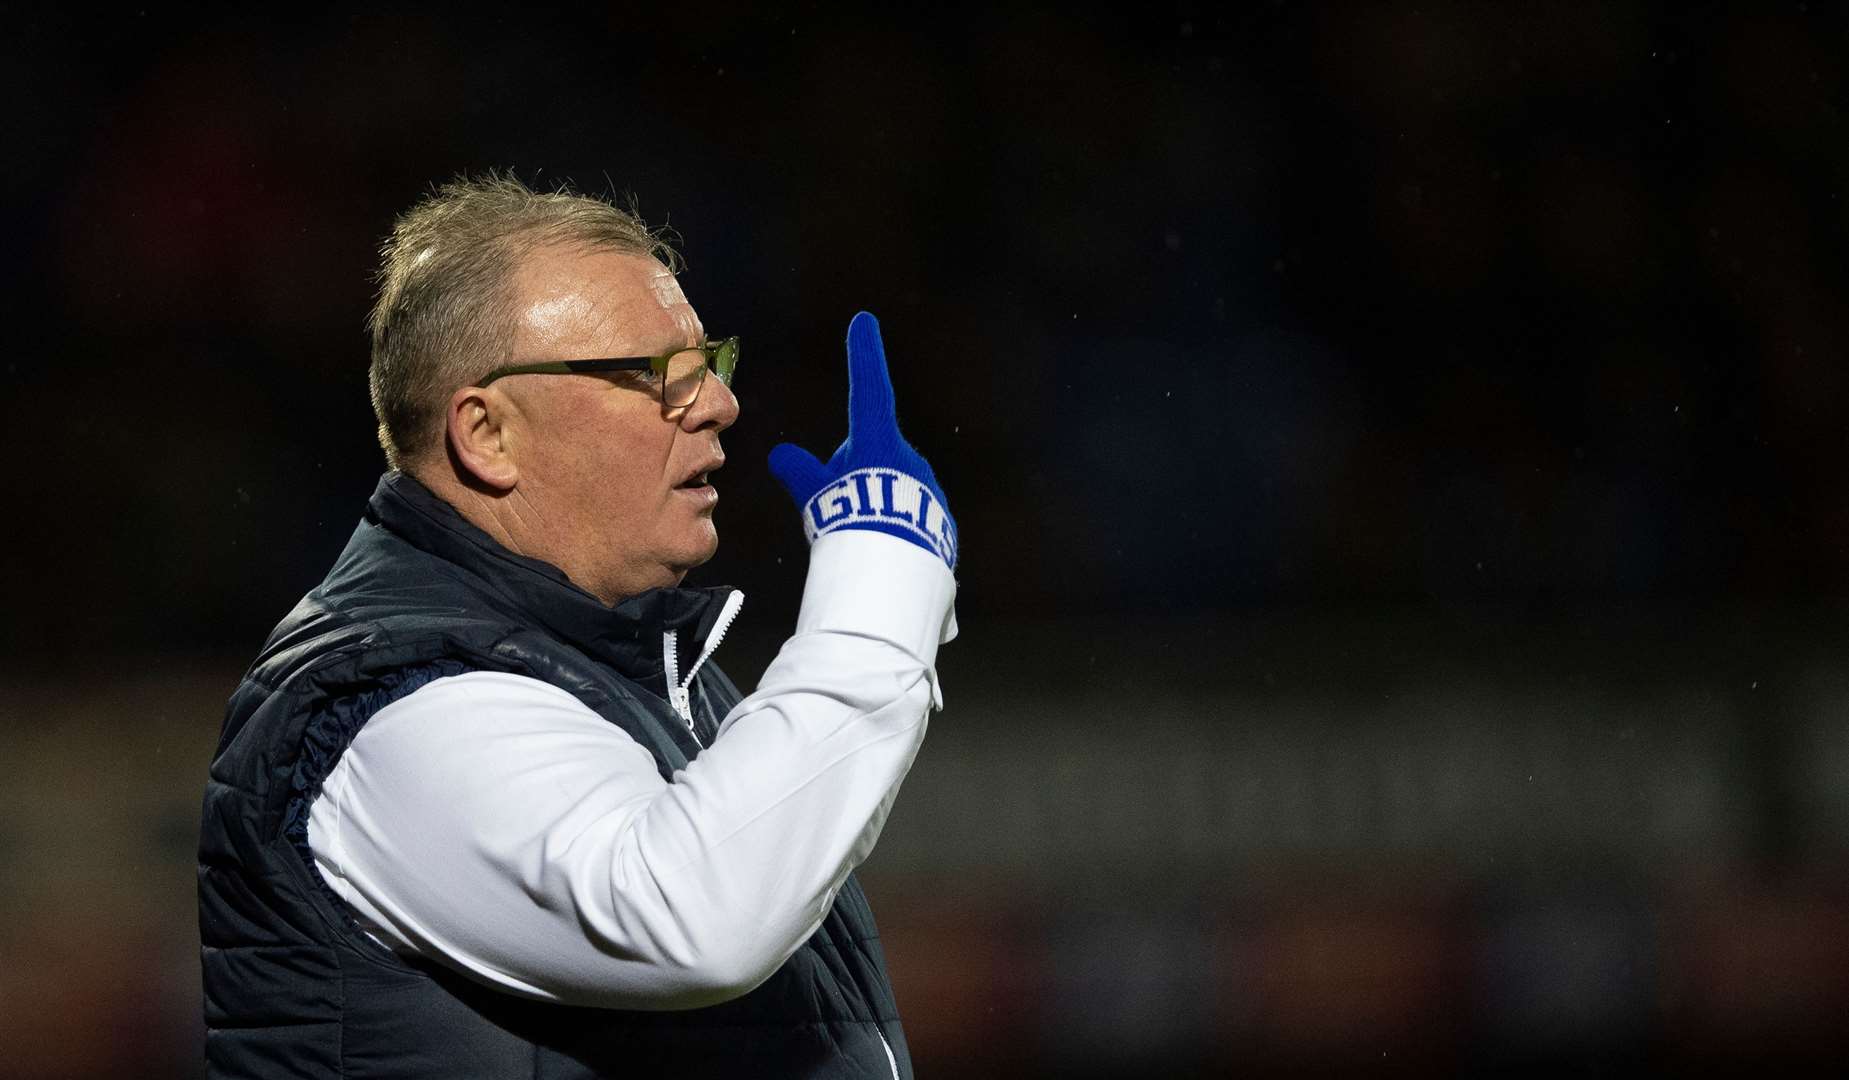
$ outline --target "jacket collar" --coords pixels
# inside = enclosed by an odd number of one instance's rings
[[[393,470],[383,475],[368,504],[367,520],[392,532],[420,550],[464,568],[495,601],[584,652],[611,663],[633,677],[655,677],[663,673],[661,635],[670,629],[678,632],[683,651],[697,656],[708,638],[732,589],[724,587],[652,589],[624,600],[612,608],[570,581],[562,571],[546,562],[513,553],[463,517],[452,506],[409,474]]]

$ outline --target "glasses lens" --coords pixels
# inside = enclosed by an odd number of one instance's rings
[[[735,336],[720,342],[714,362],[715,373],[722,382],[729,387],[731,384],[739,353],[739,339]]]
[[[706,371],[706,360],[703,352],[691,349],[676,354],[668,360],[663,386],[663,400],[666,407],[675,408],[690,405],[696,398]]]

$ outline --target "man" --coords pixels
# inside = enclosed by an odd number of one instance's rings
[[[851,871],[870,853],[938,698],[935,647],[954,634],[955,529],[931,469],[899,435],[878,327],[864,312],[849,326],[850,437],[826,464],[787,444],[772,453],[772,469],[797,501],[813,550],[798,627],[748,698],[710,660],[743,599],[730,589],[682,590],[684,574],[713,556],[721,433],[736,420],[736,338],[712,343],[670,270],[674,257],[632,216],[599,201],[493,178],[450,183],[400,218],[387,245],[373,320],[372,393],[389,470],[332,572],[280,624],[232,698],[206,794],[199,870],[210,1075],[221,1077],[910,1076],[911,1066],[870,911]]]

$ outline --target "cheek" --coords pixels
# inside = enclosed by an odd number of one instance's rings
[[[604,498],[619,498],[632,503],[660,498],[664,472],[672,446],[673,428],[659,420],[657,407],[635,395],[614,396],[589,402],[579,408],[561,413],[558,436],[576,449],[575,464],[580,479],[605,489]]]
[[[582,483],[596,490],[595,500],[604,505],[623,508],[625,517],[630,518],[659,506],[665,494],[659,470],[648,448],[632,444],[613,443],[601,448],[599,454],[587,456],[587,474],[580,479]]]

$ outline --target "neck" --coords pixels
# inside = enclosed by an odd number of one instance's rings
[[[524,518],[513,504],[518,497],[515,492],[497,493],[486,491],[476,484],[467,483],[447,469],[421,468],[413,466],[404,470],[457,511],[460,515],[510,551],[523,556],[553,562],[542,553],[544,545],[538,542],[534,522]]]
[[[571,582],[597,598],[609,608],[652,587],[678,587],[685,573],[674,574],[669,581],[642,580],[649,575],[633,573],[631,583],[612,582],[592,573],[596,566],[570,556],[571,544],[560,543],[549,519],[517,486],[503,491],[489,488],[448,468],[409,467],[403,470],[456,510],[458,514],[512,553],[547,563],[563,572]]]

